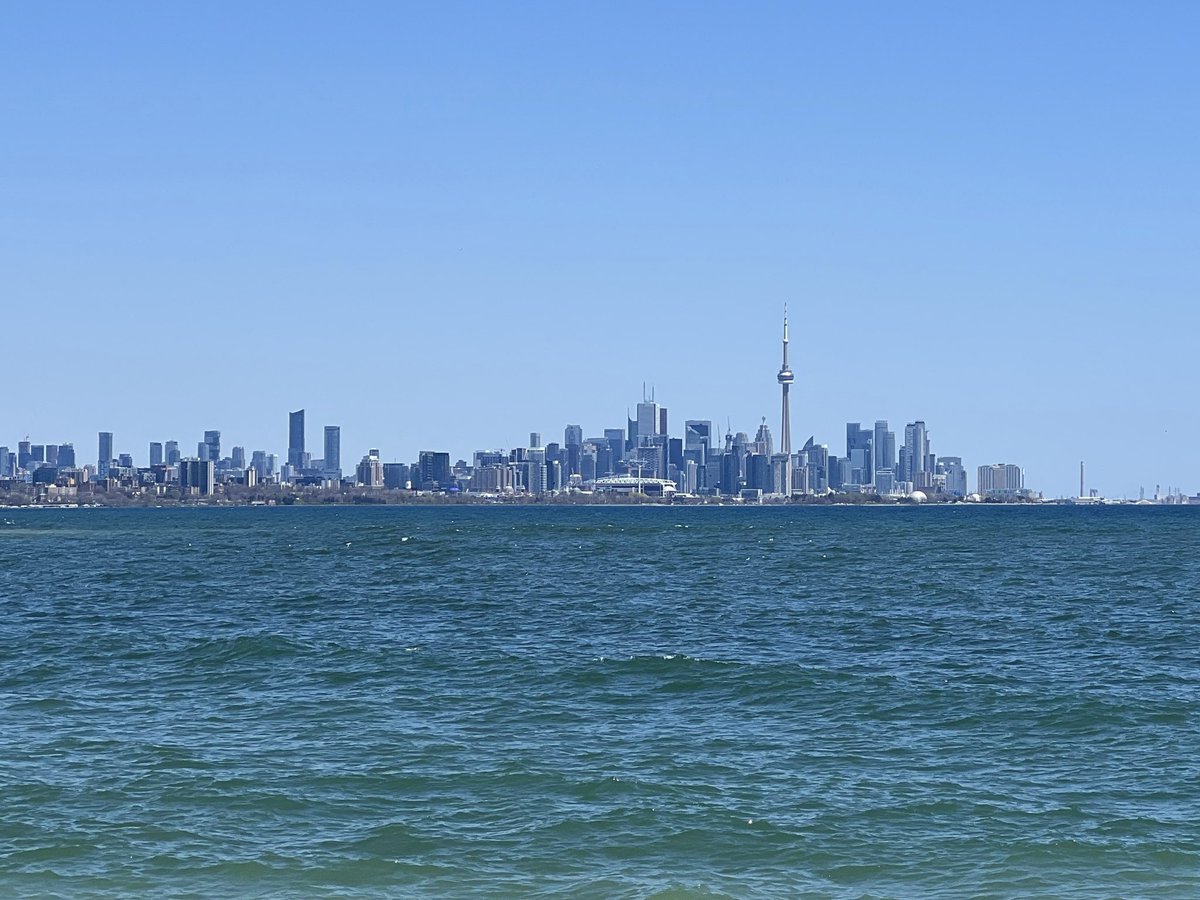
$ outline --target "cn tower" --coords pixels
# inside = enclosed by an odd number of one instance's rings
[[[794,375],[789,365],[788,358],[788,333],[787,310],[785,304],[783,326],[783,361],[777,379],[782,389],[782,414],[780,454],[791,455],[789,389],[794,380]],[[790,475],[790,460],[788,466]]]

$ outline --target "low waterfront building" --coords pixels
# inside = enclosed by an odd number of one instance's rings
[[[673,495],[677,490],[676,484],[670,480],[629,475],[598,477],[594,483],[594,490],[599,493],[628,494],[644,494],[651,497],[668,497]]]

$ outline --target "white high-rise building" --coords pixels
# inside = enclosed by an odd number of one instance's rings
[[[654,445],[653,438],[659,435],[659,406],[655,401],[644,401],[637,403],[637,430],[638,442],[640,446]]]
[[[977,492],[984,496],[1011,496],[1015,495],[1024,489],[1023,470],[1017,465],[998,463],[991,465],[980,465],[977,470]]]

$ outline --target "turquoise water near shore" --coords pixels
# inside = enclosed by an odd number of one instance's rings
[[[991,895],[1198,897],[1200,880],[1200,510],[1187,508],[438,508],[0,511],[0,894],[36,896],[461,896],[465,895],[951,897]]]

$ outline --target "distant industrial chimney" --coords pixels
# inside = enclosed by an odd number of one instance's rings
[[[1079,495],[1081,498],[1085,496],[1085,485],[1084,466],[1084,462],[1080,461],[1080,482]]]

